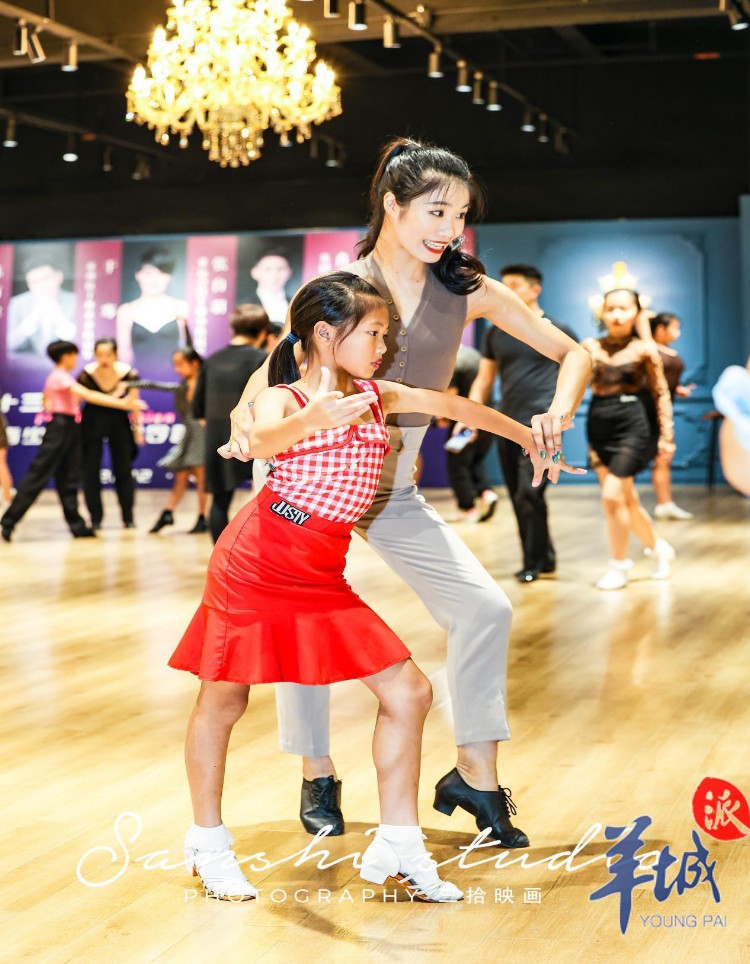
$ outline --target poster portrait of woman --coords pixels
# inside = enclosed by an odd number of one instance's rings
[[[144,378],[165,378],[171,374],[173,352],[191,345],[188,323],[189,309],[187,301],[182,297],[185,287],[185,241],[181,239],[158,239],[158,241],[126,242],[123,246],[123,301],[118,308],[116,318],[116,337],[120,358],[135,367]]]

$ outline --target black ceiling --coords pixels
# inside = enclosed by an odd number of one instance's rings
[[[491,220],[593,217],[734,214],[738,195],[748,190],[748,32],[733,32],[724,16],[675,19],[673,3],[619,2],[617,22],[556,22],[552,25],[441,34],[440,22],[460,11],[470,27],[474,9],[486,12],[482,25],[492,24],[492,13],[519,16],[520,3],[434,3],[437,15],[432,28],[447,48],[459,50],[473,65],[509,85],[571,130],[569,156],[520,132],[521,105],[508,98],[501,113],[490,113],[453,89],[455,74],[449,63],[442,81],[425,77],[429,44],[423,37],[403,36],[400,50],[384,50],[375,10],[368,34],[348,32],[342,24],[321,19],[322,1],[291,3],[295,16],[312,24],[319,54],[336,66],[342,90],[343,115],[320,128],[346,148],[345,167],[332,170],[310,156],[309,145],[280,149],[272,137],[262,158],[245,170],[223,170],[208,161],[195,134],[188,150],[157,146],[150,131],[125,122],[124,93],[134,60],[143,55],[152,27],[165,19],[161,0],[103,4],[97,0],[57,2],[56,20],[105,41],[124,53],[121,59],[83,49],[79,71],[64,74],[57,63],[22,66],[11,54],[13,20],[0,20],[0,112],[18,115],[18,148],[0,148],[0,236],[7,238],[75,234],[127,233],[152,230],[210,230],[362,223],[364,211],[362,198],[377,149],[389,135],[407,133],[445,144],[464,154],[489,186]],[[562,21],[563,7],[579,13],[581,4],[539,0],[524,9]],[[62,161],[67,127],[85,133],[76,164]],[[622,8],[648,8],[661,16],[669,5],[670,17],[622,21]],[[150,156],[150,179],[135,182],[131,176],[138,152]],[[114,141],[112,173],[102,172],[102,149],[107,141]],[[41,34],[50,58],[62,52],[61,42]],[[25,0],[31,10],[44,13],[44,3]],[[33,126],[46,121],[60,126],[60,132]],[[416,4],[398,2],[390,5],[406,13]],[[607,8],[607,0],[592,0],[588,7]],[[699,0],[687,0],[680,9],[698,8]]]

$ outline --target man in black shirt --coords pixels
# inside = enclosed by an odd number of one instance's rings
[[[501,412],[529,426],[534,414],[547,411],[554,395],[559,366],[524,343],[491,324],[485,332],[479,372],[470,392],[470,398],[485,405],[490,401],[496,377],[501,379]],[[514,575],[522,583],[534,582],[541,572],[554,572],[556,564],[555,551],[549,534],[546,502],[544,496],[548,477],[536,488],[532,487],[533,467],[517,443],[498,437],[499,456],[506,484],[516,513],[523,554],[523,568]],[[576,333],[547,316],[538,303],[543,281],[541,272],[531,265],[512,264],[500,269],[501,282],[511,288],[530,309],[577,341]]]
[[[206,424],[206,448],[205,479],[206,489],[213,495],[210,516],[210,529],[214,543],[228,523],[229,506],[235,489],[245,481],[252,478],[252,461],[225,460],[217,452],[217,448],[225,443],[230,434],[230,412],[236,405],[250,376],[264,363],[267,353],[259,347],[266,341],[270,321],[264,309],[255,304],[242,304],[235,309],[230,318],[233,337],[228,345],[208,357],[201,368],[193,399],[193,416]]]

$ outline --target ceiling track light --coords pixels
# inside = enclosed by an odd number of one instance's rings
[[[18,146],[16,126],[16,118],[12,115],[8,115],[6,122],[6,127],[5,136],[3,142],[3,147],[12,148]]]
[[[392,17],[386,17],[383,24],[383,46],[387,49],[397,49],[401,47],[398,24],[396,20]]]
[[[102,159],[102,172],[109,173],[113,171],[112,153],[112,149],[111,145],[106,145],[103,150]]]
[[[327,145],[327,156],[325,162],[325,167],[335,168],[339,167],[339,162],[337,156],[337,147],[336,142],[332,140],[328,140]]]
[[[528,106],[524,110],[523,123],[522,121],[521,129],[523,132],[532,133],[536,130],[536,125],[533,113]]]
[[[486,108],[488,111],[497,112],[503,110],[499,100],[499,86],[497,81],[491,80],[488,85],[487,103]]]
[[[324,0],[324,13],[323,11],[324,18],[329,19],[339,18],[341,15],[340,13],[339,0]]]
[[[348,10],[348,29],[361,31],[367,29],[366,14],[366,5],[364,0],[350,0]]]
[[[62,71],[67,72],[74,72],[78,70],[78,44],[76,40],[70,40],[67,49],[64,60],[61,67]]]
[[[29,31],[25,20],[21,19],[15,21],[13,55],[16,56],[25,56],[28,52],[28,45]]]
[[[76,146],[76,139],[75,134],[69,133],[68,135],[66,149],[62,155],[62,159],[67,162],[72,163],[78,161],[79,157]]]
[[[567,132],[565,128],[557,128],[555,131],[553,144],[555,152],[566,156],[570,154],[570,150],[567,138]]]
[[[138,181],[149,179],[151,175],[151,170],[149,160],[142,156],[138,156],[136,162],[135,167],[131,176],[132,179]]]
[[[444,75],[441,64],[441,60],[442,48],[439,46],[435,46],[429,55],[428,62],[428,77],[438,79],[442,78]]]
[[[485,102],[483,95],[483,84],[484,74],[480,71],[476,71],[474,75],[472,93],[472,103],[476,105],[483,105]]]
[[[539,143],[548,143],[550,139],[549,136],[549,127],[547,115],[541,114],[539,117],[539,126],[537,139]]]
[[[467,62],[464,60],[459,60],[457,63],[457,72],[456,91],[461,92],[472,92],[472,87],[469,81],[469,71]]]
[[[43,49],[40,38],[39,28],[37,28],[28,35],[28,47],[27,54],[32,64],[37,64],[46,61],[46,55]]]

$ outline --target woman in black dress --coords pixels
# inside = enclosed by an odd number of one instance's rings
[[[83,491],[93,530],[101,529],[103,517],[101,490],[101,471],[104,441],[108,442],[115,489],[125,528],[134,528],[133,511],[135,487],[132,472],[132,466],[143,438],[140,429],[140,413],[134,410],[132,418],[127,411],[86,404],[83,408],[81,422]],[[137,398],[138,392],[131,384],[138,379],[138,373],[128,364],[118,360],[116,340],[109,338],[103,338],[96,341],[94,349],[94,361],[86,366],[78,379],[79,383],[90,390],[118,396],[123,394],[122,387],[124,383],[128,397]]]

